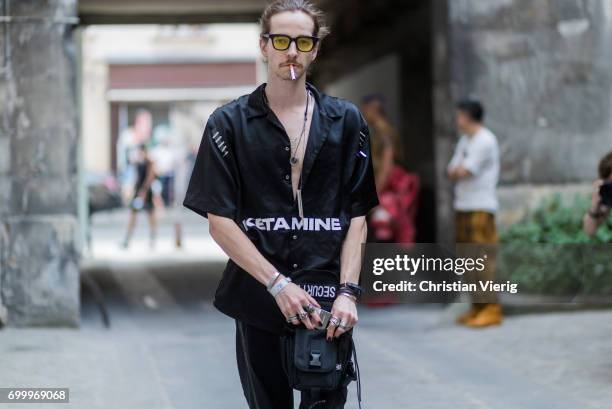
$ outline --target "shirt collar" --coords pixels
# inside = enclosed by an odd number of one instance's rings
[[[331,98],[321,93],[311,84],[306,81],[306,86],[312,93],[316,101],[304,159],[301,182],[303,187],[305,186],[317,156],[328,136],[331,125],[335,119],[343,117],[339,108],[340,103],[335,98]],[[271,115],[274,118],[272,111],[267,105],[264,100],[264,90],[266,83],[262,84],[249,96],[247,118]],[[282,125],[277,125],[282,128]]]
[[[259,86],[249,95],[248,102],[248,108],[247,117],[249,118],[267,115],[269,109],[264,98],[264,91],[266,84],[265,82]],[[314,97],[316,102],[315,107],[318,107],[324,115],[333,118],[342,116],[336,106],[329,101],[329,98],[324,98],[323,94],[320,93],[316,87],[310,83],[306,82],[307,89],[310,90]]]

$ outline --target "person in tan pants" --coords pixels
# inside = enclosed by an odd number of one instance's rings
[[[457,211],[455,217],[456,241],[458,248],[458,252],[461,256],[475,259],[481,257],[484,252],[487,256],[485,263],[485,268],[482,272],[475,270],[465,274],[469,282],[477,284],[479,290],[478,281],[494,281],[496,262],[495,245],[498,241],[498,238],[494,214],[484,211]],[[469,311],[461,315],[457,319],[458,323],[473,327],[483,327],[500,324],[502,320],[501,308],[495,293],[478,290],[472,293],[472,305]]]
[[[496,191],[499,175],[499,150],[496,137],[490,130],[483,126],[484,110],[480,102],[472,99],[467,99],[457,103],[456,122],[461,135],[453,156],[447,168],[448,177],[455,182],[454,191],[454,199],[456,238],[458,249],[465,256],[475,258],[481,257],[484,249],[487,258],[483,272],[473,271],[466,276],[467,280],[476,283],[479,289],[478,281],[495,280],[495,245],[498,239],[495,221],[495,216],[498,206]],[[477,328],[501,324],[502,320],[502,310],[495,293],[477,291],[472,294],[472,307],[468,312],[458,317],[458,322],[467,326]],[[469,244],[462,247],[462,243]]]

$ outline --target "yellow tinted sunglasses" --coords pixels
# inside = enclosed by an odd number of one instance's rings
[[[274,49],[282,51],[288,50],[292,42],[296,42],[296,47],[299,51],[304,52],[308,52],[312,51],[316,44],[319,38],[312,36],[299,36],[294,38],[287,35],[281,34],[262,34],[262,38],[271,39]]]

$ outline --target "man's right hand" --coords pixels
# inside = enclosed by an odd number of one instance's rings
[[[310,305],[320,308],[320,306],[317,301],[304,290],[294,283],[289,283],[275,298],[276,302],[286,319],[292,316],[296,316],[299,318],[292,318],[291,323],[298,326],[300,323],[299,315],[307,310],[303,307]],[[321,319],[316,311],[305,317],[301,322],[309,329],[315,329],[315,326],[320,324]]]

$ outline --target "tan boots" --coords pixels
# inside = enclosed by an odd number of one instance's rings
[[[458,316],[457,321],[457,323],[461,324],[466,325],[468,321],[476,317],[480,311],[484,306],[484,304],[472,304],[470,310]]]
[[[503,316],[501,306],[498,304],[474,304],[471,310],[457,318],[458,323],[474,328],[481,328],[501,324],[503,320]]]

